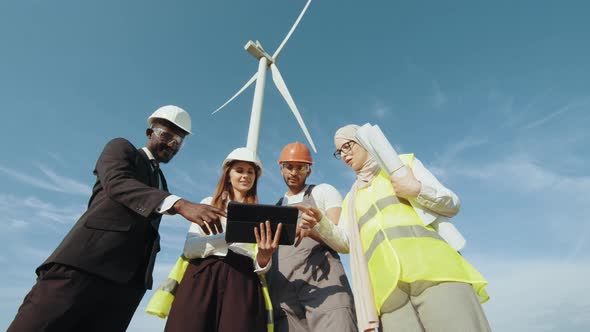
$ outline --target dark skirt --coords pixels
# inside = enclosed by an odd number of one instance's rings
[[[266,331],[266,309],[259,279],[254,270],[252,258],[233,253],[230,249],[226,257],[212,256],[202,259],[196,259],[191,261],[177,290],[165,328],[165,332],[230,331],[243,331],[262,332]]]

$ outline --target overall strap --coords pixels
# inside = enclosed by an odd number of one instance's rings
[[[312,185],[309,185],[304,194],[304,197],[308,197],[310,196],[313,189],[316,185],[314,184],[310,184]]]
[[[313,189],[316,185],[312,184],[311,186],[310,184],[304,193],[304,197],[308,197],[310,196]],[[284,196],[280,198],[275,205],[277,205],[281,206],[283,204]]]

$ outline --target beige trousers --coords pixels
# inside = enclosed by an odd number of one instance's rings
[[[384,332],[469,332],[492,331],[481,306],[478,298],[470,284],[455,282],[444,282],[438,283],[421,281],[409,284],[400,282],[392,295],[383,305],[380,320],[381,326],[379,331]]]

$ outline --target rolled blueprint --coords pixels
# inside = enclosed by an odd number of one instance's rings
[[[370,141],[374,149],[377,153],[385,166],[389,174],[398,177],[406,176],[407,170],[405,166],[395,150],[383,133],[378,125],[373,125],[370,134]]]
[[[401,177],[407,175],[407,167],[402,161],[397,153],[378,125],[373,125],[367,123],[360,127],[356,134],[356,138],[359,142],[386,173],[395,177]],[[456,228],[447,218],[439,215],[430,210],[424,209],[413,199],[408,200],[422,221],[424,225],[431,225],[446,242],[457,251],[461,250],[465,246],[466,240]]]
[[[407,172],[406,167],[393,147],[380,129],[378,125],[372,125],[368,123],[359,128],[356,134],[356,138],[364,148],[368,151],[371,156],[387,174],[394,174],[394,176],[404,176]]]
[[[451,247],[457,251],[461,250],[465,247],[466,241],[465,239],[455,226],[445,218],[438,218],[443,220],[437,220],[431,223],[431,225],[437,232]]]

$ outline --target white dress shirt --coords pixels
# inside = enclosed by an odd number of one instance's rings
[[[169,214],[168,211],[177,201],[181,199],[181,197],[174,195],[168,195],[156,209],[156,213],[157,212],[161,214]],[[155,159],[153,155],[150,150],[146,147],[141,148],[146,154],[148,157],[150,161]],[[159,179],[159,189],[163,189],[162,186],[162,181],[163,180]],[[150,162],[150,166],[153,172],[155,170]],[[158,172],[158,176],[159,178],[159,174]]]

